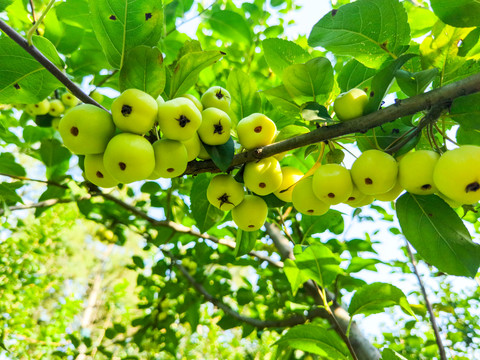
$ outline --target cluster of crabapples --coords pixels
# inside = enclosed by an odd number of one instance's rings
[[[278,133],[274,122],[263,114],[255,113],[240,120],[233,130],[229,115],[230,95],[226,89],[216,86],[205,91],[200,100],[190,94],[166,101],[160,96],[156,99],[138,89],[128,89],[112,102],[111,113],[89,104],[78,105],[70,109],[60,121],[59,130],[66,147],[76,154],[85,155],[84,175],[87,180],[100,187],[109,188],[121,183],[131,183],[140,180],[177,177],[184,173],[190,160],[210,158],[203,145],[225,145],[234,130],[242,148],[248,150],[271,144]],[[413,194],[424,195],[436,193],[453,206],[477,203],[480,199],[480,146],[463,146],[442,155],[430,150],[419,150],[408,153],[399,160],[380,150],[367,150],[357,158],[350,169],[336,163],[318,164],[305,174],[294,167],[281,165],[282,154],[247,163],[243,171],[243,185],[230,174],[220,174],[213,177],[207,189],[207,200],[221,211],[232,211],[233,222],[244,231],[260,230],[266,219],[269,207],[263,197],[272,194],[286,203],[291,203],[301,214],[318,216],[327,212],[330,206],[342,203],[355,207],[368,206],[373,200],[394,201],[404,189]],[[366,94],[357,88],[337,97],[333,108],[342,122],[361,116],[368,99]],[[157,134],[153,142],[145,134]]]

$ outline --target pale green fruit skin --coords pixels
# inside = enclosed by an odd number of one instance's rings
[[[245,197],[243,185],[237,182],[231,175],[221,174],[212,178],[207,189],[207,198],[210,203],[211,204],[221,210],[228,211],[239,205]]]
[[[160,104],[166,103],[165,102],[165,101],[161,95],[159,95],[156,99],[157,105],[160,106]]]
[[[371,204],[375,199],[375,197],[371,195],[365,195],[363,198],[358,200],[354,201],[347,202],[347,204],[354,208],[358,208]]]
[[[365,108],[369,101],[368,96],[364,91],[360,89],[355,88],[341,94],[335,99],[334,104],[334,110],[339,120],[344,121],[350,120],[358,117],[362,116]]]
[[[201,103],[204,109],[212,107],[217,108],[223,111],[228,113],[230,109],[231,97],[229,92],[225,89],[219,86],[213,86],[208,89],[201,97]]]
[[[68,92],[63,94],[62,93],[61,100],[65,106],[66,107],[72,107],[76,106],[79,102],[79,100],[72,94]]]
[[[462,204],[451,199],[447,197],[443,194],[441,193],[437,193],[436,195],[446,202],[449,206],[455,209],[460,207]]]
[[[247,188],[257,194],[257,195],[264,196],[274,192],[281,186],[283,179],[280,163],[273,157],[268,157],[255,162],[251,162],[246,164],[244,172],[244,183]]]
[[[416,150],[418,151],[410,152],[403,156],[399,162],[399,166],[398,181],[405,190],[413,194],[420,195],[428,195],[437,192],[436,186],[433,181],[433,172],[436,164],[440,156],[436,152],[429,150]]]
[[[276,136],[276,126],[273,121],[263,114],[259,113],[254,113],[242,119],[237,125],[237,130],[238,140],[245,149],[252,149],[271,144]]]
[[[29,104],[25,107],[28,109],[29,114],[34,115],[46,115],[49,111],[50,107],[50,103],[48,99],[45,99],[41,101],[41,102],[33,104]]]
[[[203,106],[201,102],[198,98],[191,94],[185,94],[180,97],[182,97],[186,98],[192,101],[200,112],[201,112],[204,110]]]
[[[200,143],[200,151],[197,157],[200,159],[205,160],[211,159],[211,157],[210,155],[205,148],[201,142]]]
[[[102,103],[104,99],[104,95],[95,90],[91,92],[89,96],[98,103]]]
[[[434,182],[439,191],[444,195],[454,201],[463,204],[474,204],[480,200],[480,147],[473,145],[463,145],[461,147],[445,152],[436,163],[433,175]]]
[[[253,195],[245,195],[243,201],[237,206],[233,208],[231,213],[233,220],[237,226],[239,228],[244,231],[255,231],[260,229],[263,225],[267,217],[268,211],[268,207],[265,201],[261,198],[257,196]]]
[[[203,143],[210,145],[220,145],[225,144],[229,140],[230,136],[231,124],[231,120],[227,113],[219,109],[215,108],[208,108],[202,111],[202,122],[197,132],[199,136]]]
[[[354,183],[363,194],[370,195],[376,195],[385,193],[392,189],[396,183],[398,172],[398,164],[392,156],[382,151],[373,149],[364,152],[356,159],[351,168],[351,176]]]
[[[295,186],[292,192],[292,201],[293,205],[297,211],[303,214],[308,215],[317,216],[325,214],[329,209],[329,205],[322,201],[316,197],[313,191],[313,177],[308,177],[299,181]]]
[[[280,186],[274,193],[275,196],[281,200],[287,202],[292,202],[292,194],[294,186],[293,185],[299,181],[303,176],[303,172],[293,167],[289,166],[285,166],[281,168],[282,174],[282,182]]]
[[[59,125],[61,118],[57,117],[53,119],[52,120],[52,128],[53,128],[58,131],[59,127]]]
[[[159,105],[158,110],[158,115],[157,119],[161,130],[166,138],[174,140],[185,141],[192,137],[196,132],[200,126],[202,121],[202,117],[201,113],[197,108],[192,101],[186,98],[180,97],[165,102],[165,103]],[[178,121],[184,118],[189,119],[189,122]]]
[[[191,138],[181,142],[185,145],[185,146],[187,150],[187,161],[191,161],[195,159],[199,156],[202,146],[203,147],[197,134],[195,133]]]
[[[127,89],[117,98],[113,102],[111,107],[113,120],[118,129],[122,131],[141,135],[147,133],[153,126],[156,120],[158,108],[158,104],[154,98],[148,94],[138,89]]]
[[[139,135],[127,133],[121,133],[112,138],[108,144],[104,154],[104,165],[107,171],[119,182],[125,184],[147,179],[153,171],[155,167],[155,157],[153,148],[149,141],[143,137]]]
[[[82,155],[103,153],[110,139],[114,136],[115,128],[111,115],[106,111],[90,104],[82,104],[67,111],[60,121],[58,129],[65,145],[73,153]]]
[[[363,200],[367,195],[363,194],[354,184],[352,190],[352,191],[349,197],[348,198],[344,203],[350,205],[353,203],[359,202]]]
[[[375,195],[375,199],[382,201],[389,202],[396,200],[398,197],[405,189],[400,183],[397,178],[397,181],[392,189],[385,193]]]
[[[58,99],[54,99],[50,101],[50,104],[48,113],[53,116],[59,116],[64,113],[65,109],[65,107],[62,101]]]
[[[106,188],[110,188],[116,186],[119,182],[111,176],[105,168],[103,161],[103,154],[92,154],[90,155],[85,155],[84,164],[85,174],[85,178],[92,183],[100,187]]]
[[[313,191],[317,198],[329,205],[335,205],[347,201],[353,189],[353,184],[348,170],[339,164],[326,164],[319,167],[315,172],[313,176]]]
[[[152,145],[155,156],[155,167],[152,175],[157,178],[173,178],[182,175],[186,170],[188,161],[187,150],[184,144],[179,141],[167,139],[164,138],[157,141]]]

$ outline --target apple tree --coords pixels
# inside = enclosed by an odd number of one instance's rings
[[[325,13],[306,12],[292,0],[212,1],[0,0],[0,295],[0,352],[5,358],[66,359],[278,358],[283,359],[470,359],[480,356],[479,291],[475,281],[479,267],[480,125],[478,118],[480,95],[480,6],[474,1],[333,0],[317,6]],[[290,30],[308,19],[313,24],[305,34]]]

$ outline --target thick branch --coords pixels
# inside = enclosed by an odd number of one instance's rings
[[[301,135],[256,149],[243,152],[234,156],[232,163],[232,168],[243,164],[244,163],[272,156],[276,154],[302,147],[341,136],[358,132],[363,133],[370,129],[395,120],[404,116],[411,115],[430,108],[435,105],[442,107],[446,107],[456,98],[478,92],[480,91],[480,74],[476,74],[469,77],[423,94],[399,101],[385,108],[353,120],[318,128],[306,134]],[[196,174],[206,172],[221,172],[211,160],[190,162],[185,174]]]
[[[188,270],[181,265],[170,252],[166,250],[161,250],[171,258],[174,266],[180,270],[180,271],[191,285],[207,300],[222,310],[227,314],[238,320],[246,323],[260,329],[267,328],[281,328],[290,327],[304,323],[316,317],[320,317],[324,318],[328,316],[325,310],[320,308],[316,308],[308,312],[305,316],[301,315],[295,315],[288,318],[276,320],[262,320],[241,315],[223,302],[212,295],[199,283],[189,274]]]
[[[92,104],[105,110],[107,110],[86,94],[74,83],[58,68],[47,58],[34,46],[29,46],[27,40],[23,38],[23,37],[7,24],[4,21],[0,20],[0,29],[33,57],[64,85],[80,100],[85,103]]]

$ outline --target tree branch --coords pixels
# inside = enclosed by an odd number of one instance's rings
[[[422,281],[416,265],[417,263],[412,252],[409,244],[406,238],[405,239],[406,247],[412,266],[414,273],[417,278],[422,294],[424,298],[428,313],[429,313],[430,321],[432,326],[439,351],[440,359],[443,360],[447,360],[445,349],[442,341],[441,336],[432,307],[427,295],[425,287]]]
[[[26,51],[55,77],[80,100],[85,103],[94,105],[103,109],[107,110],[99,104],[85,93],[74,83],[33,45],[29,45],[26,39],[25,39],[17,32],[2,20],[0,20],[0,29]]]
[[[246,323],[260,329],[269,328],[279,328],[290,327],[304,323],[316,317],[320,317],[325,318],[327,315],[324,309],[318,308],[309,311],[305,316],[301,315],[295,315],[284,319],[274,320],[262,320],[241,315],[223,302],[212,295],[199,283],[190,275],[187,269],[181,265],[173,255],[167,250],[162,249],[162,251],[168,255],[172,260],[173,264],[183,275],[187,280],[195,289],[198,292],[207,300],[222,310],[227,314],[238,320]]]
[[[40,208],[49,207],[58,204],[65,203],[69,203],[80,200],[88,199],[91,197],[82,197],[84,198],[75,199],[71,198],[59,199],[50,199],[36,203],[32,203],[28,204],[13,206],[8,207],[8,210],[13,211],[30,209],[35,208]],[[4,209],[0,209],[0,215],[3,215],[5,211]]]
[[[386,123],[394,121],[399,118],[432,108],[434,105],[445,108],[456,98],[478,92],[480,91],[480,73],[453,83],[448,84],[443,87],[406,99],[399,101],[392,105],[374,112],[352,120],[319,128],[307,133],[272,144],[262,147],[240,153],[234,156],[231,166],[232,169],[245,163],[272,156],[276,154],[335,138],[341,136],[358,132],[363,133],[370,129],[374,128]],[[184,174],[190,175],[208,172],[221,172],[211,160],[206,161],[194,161],[190,162]]]

